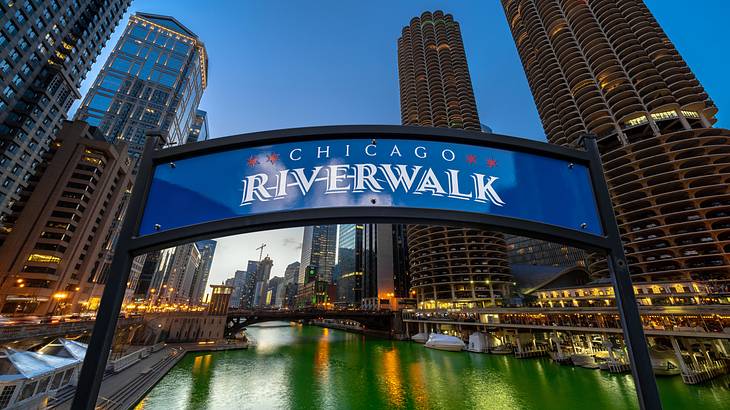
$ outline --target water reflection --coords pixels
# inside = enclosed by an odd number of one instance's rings
[[[380,356],[381,360],[382,375],[384,391],[390,406],[401,408],[403,406],[405,397],[402,387],[402,376],[400,372],[400,364],[396,349],[385,350]]]
[[[306,326],[249,329],[249,333],[259,342],[257,349],[188,355],[154,388],[139,408],[152,410],[183,409],[461,409],[483,408],[496,409],[561,410],[591,406],[591,410],[638,409],[631,375],[614,375],[596,370],[559,366],[544,359],[516,359],[512,357],[460,352],[433,351],[413,343],[372,339],[339,331]],[[685,386],[679,377],[658,379],[665,409],[725,409],[730,399],[726,378],[705,386]]]

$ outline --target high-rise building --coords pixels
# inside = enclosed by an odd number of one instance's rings
[[[259,261],[249,260],[247,264],[247,269],[241,286],[240,295],[240,300],[239,304],[240,308],[249,309],[253,307],[254,305],[255,290],[256,280],[258,276]]]
[[[186,143],[190,143],[200,141],[206,141],[209,137],[207,112],[202,110],[197,109],[196,112],[195,118],[191,126],[190,131],[187,138]]]
[[[42,314],[79,312],[99,303],[90,299],[99,294],[94,291],[98,278],[101,259],[103,255],[104,237],[96,232],[106,232],[115,216],[114,211],[131,182],[131,164],[124,145],[114,146],[106,142],[96,129],[81,121],[66,121],[45,158],[38,175],[30,179],[27,190],[22,192],[17,201],[20,211],[13,213],[7,221],[10,234],[0,234],[3,238],[0,254],[0,311],[4,313]]]
[[[238,270],[234,273],[234,277],[226,281],[226,285],[233,287],[233,291],[230,299],[230,307],[235,308],[241,308],[241,301],[244,291],[247,273],[246,271]]]
[[[281,306],[281,298],[283,294],[283,289],[285,288],[284,281],[284,277],[278,277],[278,276],[270,279],[267,285],[265,294],[266,294],[264,302],[263,301],[262,306]]]
[[[554,0],[501,0],[549,142],[572,147],[586,131],[597,136],[604,169],[631,272],[635,281],[728,279],[730,262],[730,199],[727,194],[730,169],[727,165],[727,154],[730,150],[730,130],[712,128],[718,110],[642,0],[595,0],[570,2]],[[593,258],[589,269],[596,278],[608,275],[605,258]]]
[[[298,283],[306,283],[306,274],[308,268],[314,268],[317,272],[318,279],[330,283],[332,282],[332,270],[336,262],[337,230],[337,225],[316,225],[304,227],[300,273]]]
[[[28,190],[30,181],[51,145],[72,103],[80,97],[78,90],[82,81],[107,40],[132,0],[24,0],[0,2],[0,102],[0,229],[4,229],[4,220],[12,213],[11,209],[24,190]]]
[[[196,35],[173,17],[144,13],[137,13],[130,18],[126,28],[76,113],[76,117],[98,127],[110,143],[127,142],[129,153],[136,168],[145,143],[145,132],[152,129],[160,131],[167,145],[177,145],[186,142],[198,116],[198,106],[207,82],[207,53],[204,45]],[[117,211],[120,216],[110,230],[108,249],[101,272],[108,272],[128,202],[127,196]],[[130,284],[140,282],[134,270],[130,275]],[[145,255],[136,258],[144,264]]]
[[[200,254],[200,263],[193,279],[190,294],[191,304],[198,304],[202,303],[205,290],[207,286],[210,270],[215,252],[217,242],[213,240],[204,240],[195,242]]]
[[[427,12],[411,20],[410,25],[403,28],[401,37],[398,41],[398,66],[402,124],[410,125],[457,128],[477,131],[481,129],[459,25],[450,15],[437,11],[433,13]],[[411,283],[421,308],[436,308],[479,307],[497,304],[508,294],[511,279],[503,234],[475,229],[416,225],[408,226],[407,237],[411,275]]]
[[[253,306],[256,307],[264,306],[266,303],[266,292],[268,289],[268,283],[273,263],[272,259],[268,255],[261,260],[257,267],[254,287],[253,292]]]
[[[194,276],[200,264],[200,252],[194,242],[164,250],[173,256],[166,258],[167,263],[159,297],[166,303],[172,303],[187,304],[191,303],[191,296],[190,291]]]
[[[152,286],[153,280],[158,269],[158,265],[160,261],[160,252],[152,252],[145,255],[145,256],[142,268],[136,282],[137,282],[133,296],[136,299],[146,299],[151,300],[154,293],[159,290],[159,289]]]
[[[362,298],[363,258],[363,254],[364,246],[363,242],[364,234],[364,225],[358,224],[344,224],[339,226],[337,263],[340,273],[336,281],[337,297],[335,303],[345,306],[360,306]]]
[[[76,116],[99,128],[110,142],[128,141],[130,157],[138,159],[141,155],[145,142],[145,131],[152,129],[162,130],[165,135],[167,145],[184,144],[196,119],[199,103],[207,83],[207,53],[204,45],[196,35],[173,17],[138,12],[130,18],[125,30],[85,98]]]
[[[288,265],[285,269],[284,277],[285,279],[285,283],[297,283],[299,275],[300,267],[300,262],[296,261]]]

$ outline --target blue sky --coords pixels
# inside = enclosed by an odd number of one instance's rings
[[[197,34],[205,42],[209,56],[209,83],[200,107],[208,112],[211,135],[215,137],[262,130],[317,125],[348,124],[400,124],[396,53],[396,42],[404,25],[423,11],[439,9],[452,14],[460,22],[481,121],[497,132],[544,141],[544,134],[499,0],[397,0],[288,0],[246,1],[134,0],[122,23],[135,11],[172,15]],[[704,0],[691,3],[678,0],[645,0],[653,13],[720,109],[718,126],[730,127],[730,96],[730,89],[724,82],[729,64],[730,32],[726,28],[730,5],[726,0]],[[263,241],[275,262],[272,274],[281,276],[287,264],[299,258],[300,228],[221,239],[211,274],[211,282],[219,282],[245,266],[247,260],[259,258],[255,248]],[[122,30],[120,25],[83,84],[81,92],[85,94]]]

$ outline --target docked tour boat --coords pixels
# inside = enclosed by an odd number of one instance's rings
[[[424,344],[428,339],[428,334],[426,333],[421,332],[416,334],[411,337],[411,340],[417,343]]]
[[[427,342],[425,343],[425,347],[439,350],[456,351],[460,351],[464,349],[465,345],[463,341],[458,337],[441,334],[431,333],[429,337]]]
[[[592,355],[581,353],[577,353],[579,354],[574,354],[570,356],[572,363],[576,366],[592,369],[598,369],[599,365],[595,359]]]

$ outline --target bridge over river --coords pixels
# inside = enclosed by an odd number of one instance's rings
[[[371,331],[390,334],[392,329],[395,317],[397,313],[389,311],[342,310],[306,309],[298,310],[271,310],[261,309],[245,310],[230,310],[227,315],[227,325],[226,334],[233,335],[246,327],[254,324],[273,321],[305,321],[331,319],[347,320],[357,322],[362,326],[364,331]]]

